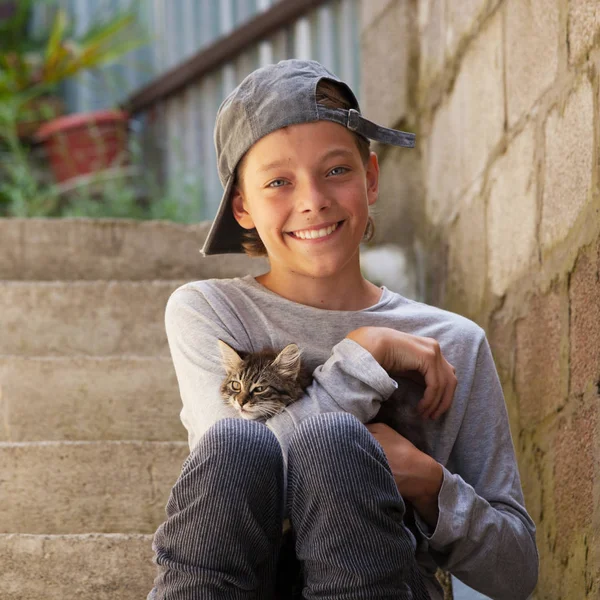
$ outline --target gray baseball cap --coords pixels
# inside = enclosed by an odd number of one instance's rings
[[[246,152],[261,138],[276,130],[289,125],[325,120],[333,121],[366,138],[391,145],[412,148],[415,144],[415,134],[383,127],[366,119],[361,115],[358,101],[349,86],[319,63],[311,60],[289,59],[257,69],[248,75],[223,101],[217,112],[214,135],[219,176],[225,191],[201,252],[205,256],[216,254],[243,253],[242,241],[245,230],[235,220],[231,206],[230,198],[235,178],[235,169]],[[316,102],[317,85],[321,79],[330,80],[343,90],[353,107],[348,110],[328,108]]]

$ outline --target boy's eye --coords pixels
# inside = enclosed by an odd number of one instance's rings
[[[267,187],[275,188],[282,187],[286,184],[286,180],[282,179],[276,179],[269,183]],[[330,174],[339,169],[343,170],[342,171],[341,173],[336,173],[341,175],[350,170],[346,167],[342,166],[338,166],[330,170]],[[283,185],[276,185],[280,183]]]
[[[268,187],[273,187],[277,188],[278,187],[283,187],[280,185],[273,185],[274,183],[281,182],[285,183],[285,180],[281,179],[278,179],[273,181],[268,184]]]
[[[332,172],[338,169],[342,169],[343,171],[347,171],[350,169],[346,169],[348,168],[341,166],[337,166],[339,167],[333,167],[335,168],[331,169],[330,173],[334,173]]]
[[[240,391],[241,389],[241,385],[239,381],[232,381],[230,385],[231,385],[231,388],[235,391]]]

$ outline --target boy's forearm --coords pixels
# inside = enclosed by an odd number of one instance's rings
[[[438,496],[443,480],[443,467],[429,455],[419,452],[419,460],[411,461],[413,467],[410,477],[414,480],[410,486],[417,491],[409,497],[405,495],[403,497],[411,503],[420,516],[431,528],[435,529],[439,515]],[[350,332],[346,337],[354,341],[366,349],[383,368],[387,370],[385,362],[387,337],[387,328],[361,327]]]
[[[360,327],[347,334],[346,338],[350,339],[357,343],[367,350],[381,366],[385,368],[384,363],[384,339],[381,332],[384,328],[377,328],[381,331],[375,332],[373,327]]]
[[[410,502],[423,520],[433,529],[435,529],[439,515],[438,498],[443,480],[443,470],[441,465],[431,457],[424,454],[425,460],[423,460],[421,466],[416,465],[414,477],[418,481],[416,486],[420,491],[419,495],[404,498]]]
[[[365,426],[381,446],[387,460],[399,493],[406,502],[410,502],[423,520],[435,530],[438,518],[438,499],[444,478],[444,471],[442,466],[432,457],[418,449],[409,440],[385,423],[370,423]]]

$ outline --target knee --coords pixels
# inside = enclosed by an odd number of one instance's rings
[[[290,440],[290,452],[294,449],[304,456],[311,455],[321,456],[325,453],[332,453],[349,452],[358,447],[367,448],[372,445],[371,434],[356,416],[350,413],[342,412],[332,412],[314,415],[301,422],[294,432]]]
[[[275,436],[263,423],[239,418],[225,418],[216,422],[205,432],[184,463],[190,468],[205,461],[210,458],[215,459],[224,466],[230,464],[251,466],[256,465],[277,468],[283,466],[283,460],[281,448]]]

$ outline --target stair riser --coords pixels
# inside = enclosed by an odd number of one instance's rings
[[[115,600],[144,600],[152,588],[158,567],[153,563],[152,535],[107,535],[51,536],[0,535],[0,591],[3,600]]]
[[[164,329],[164,310],[169,296],[184,281],[152,281],[143,282],[0,282],[0,354],[35,356],[49,355],[54,356],[79,354],[95,356],[109,356],[129,354],[145,356],[170,356]]]
[[[209,222],[187,225],[163,221],[138,221],[126,219],[94,219],[82,218],[64,219],[22,218],[6,219],[0,218],[0,280],[128,280],[181,279],[192,280],[243,275],[247,273],[258,274],[266,270],[264,260],[251,259],[243,255],[227,255],[204,257],[199,253],[210,226]]]
[[[181,466],[189,454],[188,443],[174,442],[42,442],[38,443],[0,443],[1,484],[0,489],[0,533],[58,534],[95,532],[100,533],[154,533],[159,524],[166,519],[165,509],[171,489],[181,472]]]
[[[0,434],[0,441],[109,440],[187,441],[187,433],[179,418],[181,406],[176,376],[170,358],[138,358],[130,357],[116,358],[61,357],[49,358],[0,357],[0,420],[3,424]]]

